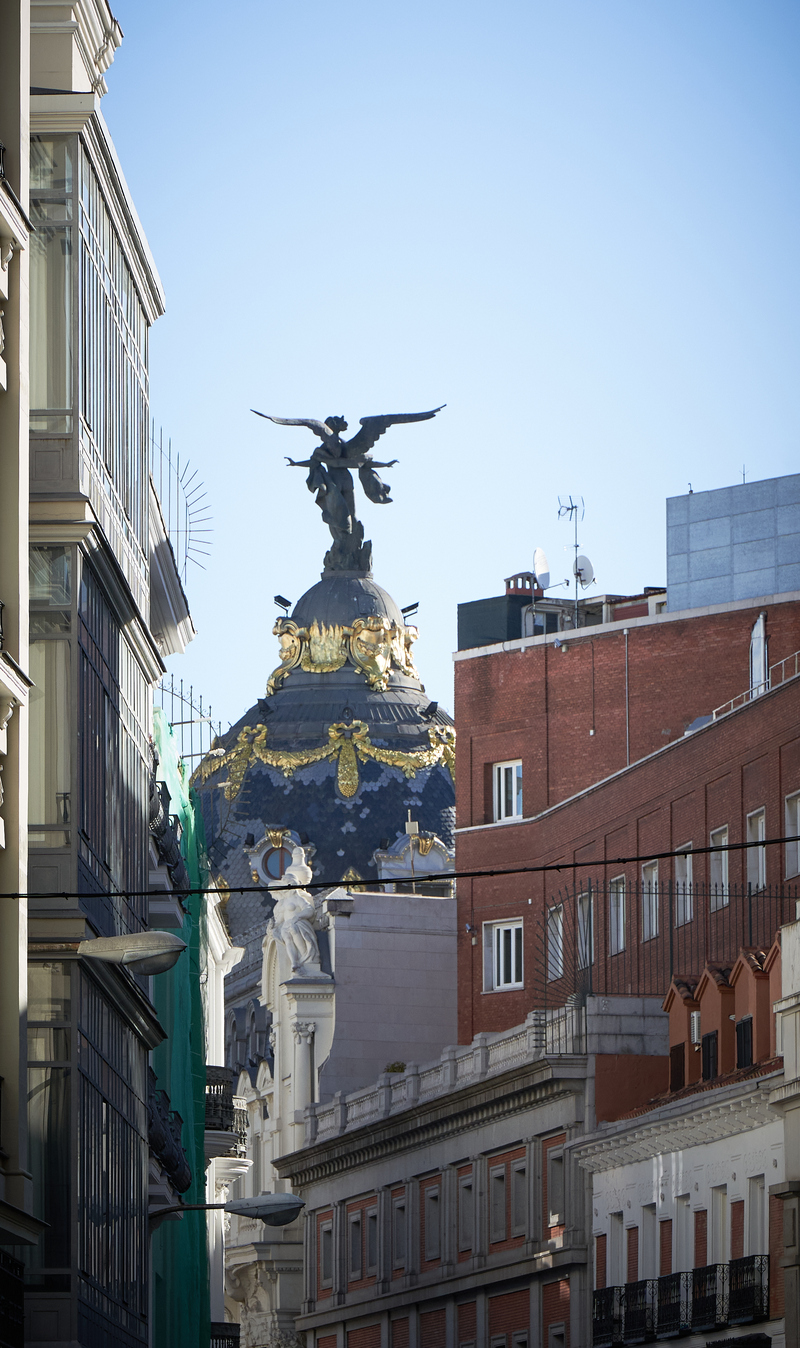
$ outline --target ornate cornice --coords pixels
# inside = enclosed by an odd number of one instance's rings
[[[753,1087],[749,1081],[738,1094],[725,1094],[725,1098],[712,1102],[705,1100],[701,1105],[689,1108],[686,1101],[682,1102],[683,1108],[666,1106],[655,1118],[640,1117],[623,1125],[618,1124],[602,1138],[595,1137],[574,1144],[573,1152],[580,1166],[591,1173],[599,1173],[664,1154],[715,1141],[723,1140],[777,1121],[780,1116],[771,1105],[769,1088]],[[775,1074],[764,1079],[765,1084],[775,1082]]]
[[[381,1124],[372,1123],[272,1161],[279,1177],[291,1180],[293,1188],[303,1187],[391,1156],[414,1150],[541,1105],[582,1093],[586,1069],[586,1057],[576,1057],[571,1060],[572,1072],[567,1073],[561,1065],[557,1068],[545,1059],[439,1097],[435,1102],[413,1107],[395,1115]]]

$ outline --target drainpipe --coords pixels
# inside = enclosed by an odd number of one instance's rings
[[[628,647],[629,629],[625,628],[623,632],[625,640],[625,713],[626,735],[626,765],[630,765],[630,728],[629,705],[629,676]]]

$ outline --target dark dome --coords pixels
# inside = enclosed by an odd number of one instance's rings
[[[309,589],[298,601],[291,616],[298,626],[309,627],[315,619],[320,626],[350,625],[357,619],[375,615],[384,617],[401,628],[404,624],[403,615],[391,596],[365,574],[341,573],[332,572],[324,575],[320,582]]]

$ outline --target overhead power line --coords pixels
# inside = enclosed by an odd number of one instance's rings
[[[755,848],[800,842],[800,834],[760,840],[687,849],[683,848],[614,858],[600,858],[594,861],[568,861],[539,865],[416,874],[407,878],[395,877],[373,881],[364,880],[352,881],[335,880],[313,881],[298,887],[307,890],[332,889],[346,887],[361,889],[372,884],[440,883],[461,879],[493,878],[514,875],[586,870],[641,863],[680,856],[739,851]],[[37,893],[9,892],[0,894],[0,898],[71,899],[87,898],[86,892],[64,891],[46,891]],[[229,894],[270,894],[281,888],[292,888],[278,883],[270,885],[229,886],[225,883]],[[110,891],[107,896],[129,899],[163,895],[165,891],[160,888],[136,891],[120,890]],[[177,888],[170,892],[182,898],[219,891],[219,886],[209,885],[195,888]]]

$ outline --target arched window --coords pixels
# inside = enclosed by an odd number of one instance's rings
[[[261,859],[261,865],[263,872],[268,879],[273,880],[282,878],[292,859],[291,850],[285,846],[271,848],[264,853]]]

